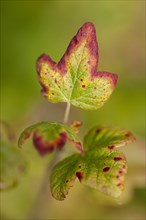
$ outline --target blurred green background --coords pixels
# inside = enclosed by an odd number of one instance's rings
[[[39,55],[45,52],[51,56],[55,61],[59,61],[70,41],[81,25],[85,22],[89,21],[93,22],[96,28],[98,44],[99,44],[99,65],[98,70],[103,70],[111,72],[118,73],[119,77],[118,84],[113,94],[104,107],[96,111],[89,112],[72,107],[69,121],[76,119],[82,120],[83,124],[81,131],[81,136],[86,133],[89,128],[96,124],[116,125],[131,130],[137,138],[136,143],[128,145],[121,150],[126,154],[129,166],[129,171],[126,177],[126,189],[121,198],[116,200],[110,198],[101,194],[83,187],[77,181],[66,200],[61,203],[50,198],[48,193],[48,201],[44,201],[42,205],[42,210],[38,219],[126,219],[144,219],[145,213],[145,174],[144,170],[145,164],[145,150],[144,146],[145,126],[145,111],[144,107],[145,99],[145,95],[144,91],[145,85],[145,48],[145,1],[105,1],[35,1],[17,1],[3,0],[1,3],[1,119],[9,123],[15,131],[17,137],[22,130],[29,125],[42,120],[58,121],[62,121],[65,108],[65,103],[51,104],[40,95],[40,86],[38,82],[35,67],[35,62]],[[1,211],[3,219],[25,219],[34,203],[40,186],[41,178],[44,174],[44,166],[51,157],[41,158],[32,146],[31,140],[25,146],[22,151],[28,162],[28,172],[22,177],[20,185],[15,189],[1,194]]]

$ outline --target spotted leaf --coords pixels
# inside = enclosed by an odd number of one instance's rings
[[[40,122],[25,129],[20,135],[18,143],[19,147],[21,147],[25,140],[29,138],[32,134],[33,136],[33,143],[35,147],[42,156],[47,154],[51,152],[55,149],[61,149],[66,143],[68,140],[73,145],[82,153],[84,153],[83,152],[80,140],[79,139],[70,128],[60,123],[48,122]]]
[[[131,132],[124,129],[111,127],[101,126],[96,126],[93,128],[85,135],[83,144],[84,148],[85,151],[95,149],[95,150],[99,150],[106,147],[110,150],[114,149],[114,148],[126,145],[127,143],[135,141],[135,137],[133,136]]]
[[[77,177],[81,183],[88,186],[98,190],[106,194],[116,198],[116,197],[120,196],[124,188],[124,177],[127,171],[127,163],[125,157],[123,153],[115,149],[116,146],[121,146],[131,141],[134,141],[135,139],[131,133],[121,129],[100,126],[96,126],[95,128],[91,129],[84,139],[84,147],[85,151],[83,155],[79,154],[75,154],[69,157],[58,163],[53,169],[50,181],[52,196],[58,200],[63,200],[68,193],[70,188],[73,184]]]
[[[99,151],[90,151],[86,152],[85,157],[80,161],[82,162],[78,165],[80,166],[80,171],[78,171],[80,178],[81,183],[82,183],[93,188],[98,190],[106,194],[116,198],[116,197],[120,196],[124,188],[124,176],[127,171],[127,165],[125,157],[121,152],[116,150],[112,151],[104,150],[106,149],[102,149]]]
[[[61,59],[58,63],[54,62],[47,54],[43,54],[38,58],[36,67],[42,90],[43,95],[51,102],[55,103],[60,102],[65,102],[70,103],[75,106],[84,109],[90,110],[94,110],[100,108],[108,99],[112,93],[117,82],[117,75],[105,71],[97,72],[98,58],[98,47],[96,39],[96,34],[95,29],[93,23],[87,22],[81,27],[77,33],[73,38],[70,43],[65,53]]]
[[[127,170],[127,164],[124,156],[121,152],[117,151],[110,151],[103,149],[99,152],[95,151],[88,152],[83,156],[80,154],[76,154],[66,158],[57,164],[53,170],[50,180],[51,190],[53,197],[58,200],[64,200],[69,191],[70,187],[72,187],[74,182],[77,177],[81,183],[85,185],[89,186],[111,196],[115,197],[119,197],[124,188],[124,175]]]
[[[50,182],[51,192],[53,197],[58,200],[64,200],[69,191],[69,190],[73,185],[74,182],[76,178],[76,174],[78,167],[78,163],[80,159],[80,154],[75,154],[73,155],[68,157],[63,160],[56,165],[53,170],[50,178]]]

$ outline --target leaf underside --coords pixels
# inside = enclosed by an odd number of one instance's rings
[[[81,183],[88,186],[98,190],[106,194],[114,197],[118,197],[122,192],[124,188],[124,176],[127,171],[127,163],[125,157],[123,153],[117,150],[112,146],[120,146],[126,144],[131,141],[135,140],[131,133],[125,130],[117,128],[113,128],[97,126],[89,131],[84,140],[84,145],[85,152],[84,156],[79,154],[75,154],[63,160],[56,165],[53,170],[51,175],[50,182],[51,191],[54,198],[58,200],[64,200],[69,191],[70,187],[72,187],[74,182],[77,177]],[[96,130],[96,135],[94,134]]]
[[[83,153],[83,152],[80,140],[79,139],[69,127],[60,123],[50,122],[40,122],[25,129],[21,134],[18,141],[18,146],[21,147],[27,138],[28,139],[32,134],[33,136],[33,142],[35,147],[42,156],[47,154],[51,152],[56,149],[62,149],[68,140],[72,145],[74,145],[76,149]]]
[[[117,80],[117,75],[105,71],[101,72],[97,72],[98,58],[98,45],[97,45],[95,29],[93,23],[87,22],[81,27],[70,43],[65,53],[59,62],[55,63],[50,57],[45,54],[43,54],[38,58],[36,66],[42,90],[43,95],[51,102],[55,103],[60,102],[66,102],[70,103],[75,106],[80,108],[90,110],[94,110],[100,108],[108,99],[112,93],[116,84]]]

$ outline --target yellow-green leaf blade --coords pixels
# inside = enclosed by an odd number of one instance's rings
[[[79,165],[81,167],[79,172],[80,172],[81,179],[80,177],[81,184],[82,183],[93,188],[98,190],[106,194],[115,197],[119,197],[122,192],[124,188],[124,176],[127,171],[127,164],[124,156],[121,152],[116,150],[112,151],[108,151],[108,150],[103,149],[100,151],[96,151],[98,152],[92,151],[90,152],[88,151],[82,161]]]
[[[43,95],[46,96],[49,101],[54,103],[59,102],[68,102],[77,107],[88,110],[94,110],[99,108],[103,106],[108,99],[112,93],[117,82],[117,75],[107,72],[97,72],[98,58],[98,49],[95,29],[93,23],[87,22],[81,27],[70,43],[65,53],[59,62],[55,63],[50,57],[44,54],[39,57],[37,61],[37,70],[39,78],[42,88]]]
[[[114,127],[98,126],[96,126],[93,128],[85,135],[83,143],[84,149],[85,151],[92,150],[99,150],[102,148],[107,147],[112,150],[113,149],[116,147],[123,146],[130,142],[136,141],[135,140],[135,138],[131,132],[125,129],[118,128]]]
[[[57,164],[54,168],[51,175],[50,180],[50,184],[52,196],[56,199],[62,201],[60,200],[64,200],[69,191],[69,190],[73,185],[74,182],[76,178],[76,174],[78,167],[78,162],[80,158],[80,154],[75,154],[69,157],[68,157]]]

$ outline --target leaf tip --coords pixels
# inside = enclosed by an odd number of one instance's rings
[[[18,140],[18,147],[21,148],[22,148],[23,143],[24,145],[25,140],[29,138],[31,136],[32,132],[31,131],[25,132],[27,131],[23,131],[20,136]]]
[[[101,72],[96,72],[92,74],[92,78],[94,79],[95,77],[104,78],[105,78],[109,81],[113,88],[115,87],[118,81],[118,75],[116,73],[112,73],[103,71]]]

